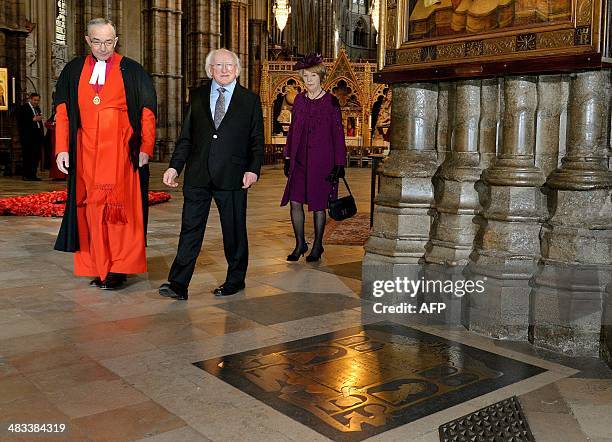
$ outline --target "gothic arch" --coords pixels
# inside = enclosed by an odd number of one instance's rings
[[[353,45],[365,47],[369,46],[368,45],[368,33],[369,33],[367,25],[362,16],[356,22],[354,27],[352,31],[353,37]]]

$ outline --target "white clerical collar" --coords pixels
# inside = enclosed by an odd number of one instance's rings
[[[95,63],[95,65],[92,74],[88,83],[93,85],[97,83],[99,85],[104,85],[106,76],[106,61],[100,60]]]

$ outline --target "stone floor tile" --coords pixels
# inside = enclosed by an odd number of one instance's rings
[[[27,375],[27,378],[41,390],[46,393],[58,392],[92,382],[97,381],[110,381],[119,379],[118,376],[101,365],[94,362],[85,362],[55,369],[40,371]]]
[[[606,405],[579,405],[571,403],[570,405],[573,415],[577,420],[582,431],[588,438],[612,438],[612,404]]]
[[[569,414],[570,410],[563,396],[559,390],[559,381],[555,383],[551,384],[522,395],[519,398],[521,406],[525,412],[545,412],[552,413]]]
[[[93,441],[106,441],[133,440],[162,434],[175,429],[185,427],[185,422],[163,408],[151,401],[146,401],[75,419],[72,422]]]
[[[77,349],[75,345],[69,344],[51,349],[26,353],[8,358],[10,364],[23,373],[32,373],[41,371],[45,371],[53,369],[81,363],[91,362],[93,360]]]
[[[187,426],[177,429],[157,434],[157,435],[139,439],[139,442],[178,442],[176,441],[185,442],[208,442],[212,441],[192,428]]]
[[[47,394],[48,399],[59,409],[71,418],[76,418],[87,416],[146,401],[147,397],[122,380],[98,380]],[[91,399],[96,397],[96,401]]]
[[[571,414],[557,413],[530,412],[525,415],[535,440],[539,442],[589,442],[586,436],[581,430],[577,420]]]
[[[0,378],[0,404],[7,404],[15,401],[22,400],[31,396],[40,396],[41,392],[32,381],[20,374],[14,374]],[[4,421],[0,416],[0,422]]]

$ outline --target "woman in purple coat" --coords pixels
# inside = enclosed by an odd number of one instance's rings
[[[338,179],[344,177],[345,151],[345,141],[340,108],[337,99],[331,94],[324,91],[320,86],[327,73],[321,55],[310,54],[297,63],[293,69],[299,70],[308,92],[296,96],[293,107],[291,123],[284,152],[285,161],[284,172],[288,179],[281,205],[286,205],[289,201],[291,218],[296,241],[295,249],[287,257],[287,261],[296,261],[309,250],[304,235],[304,204],[308,204],[308,210],[313,212],[315,239],[311,252],[306,258],[307,262],[318,261],[324,250],[322,241],[326,219],[326,212],[328,197],[332,192],[336,193]]]

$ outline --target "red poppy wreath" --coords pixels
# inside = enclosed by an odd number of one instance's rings
[[[67,196],[66,190],[53,191],[7,198],[0,198],[0,215],[27,216],[58,217],[62,217],[64,213]],[[148,195],[148,202],[149,206],[165,202],[171,199],[171,195],[165,192],[154,192],[150,191]]]

